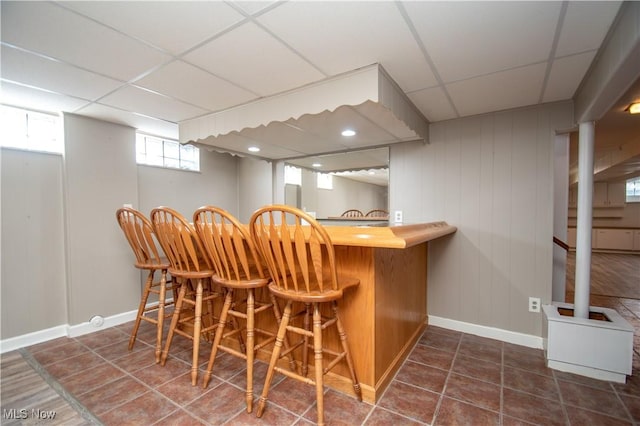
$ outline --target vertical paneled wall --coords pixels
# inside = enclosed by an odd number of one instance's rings
[[[540,297],[545,303],[551,300],[553,213],[553,149],[555,130],[571,127],[572,111],[570,102],[520,109],[432,124],[430,128],[430,144],[412,143],[395,146],[391,148],[390,187],[391,210],[403,210],[405,223],[444,220],[458,227],[458,232],[451,237],[431,243],[429,253],[428,310],[431,315],[469,323],[540,336],[543,323],[540,314],[528,313],[528,297]]]
[[[136,308],[140,298],[140,286],[131,284],[139,282],[139,273],[132,266],[131,250],[123,236],[115,218],[115,211],[125,203],[135,204],[138,198],[137,181],[137,169],[135,157],[135,130],[132,128],[69,114],[64,115],[65,136],[65,156],[67,232],[67,286],[69,305],[69,324],[74,325],[89,321],[93,315],[108,316],[130,311]]]
[[[65,271],[63,186],[62,173],[62,155],[1,149],[1,184],[2,206],[0,303],[1,321],[2,327],[0,338],[4,339],[67,324],[67,309]]]
[[[249,158],[240,158],[239,161],[237,185],[238,189],[238,198],[239,210],[237,214],[239,219],[243,223],[248,223],[253,212],[260,207],[264,205],[273,203],[273,163],[261,160]]]
[[[175,209],[186,217],[191,218],[194,211],[201,206],[209,204],[220,206],[236,214],[237,210],[237,158],[230,155],[200,149],[200,172],[194,172],[141,165],[137,166],[137,180],[139,199],[139,209],[148,215],[153,208],[160,206],[167,206]]]

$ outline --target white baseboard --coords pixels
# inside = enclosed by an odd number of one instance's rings
[[[0,354],[8,352],[61,337],[76,337],[135,320],[137,311],[135,310],[104,318],[102,325],[97,327],[89,322],[73,325],[65,324],[50,328],[6,339],[0,340]]]
[[[543,349],[543,338],[539,336],[530,335],[522,333],[464,322],[435,316],[429,315],[428,324],[452,330],[458,331],[483,337],[494,339],[513,344],[539,349]]]
[[[99,327],[89,322],[87,322],[71,326],[67,326],[67,337],[77,337],[98,331],[135,320],[137,314],[137,310],[127,312],[118,314],[108,317],[103,318],[103,322]]]
[[[68,326],[66,325],[61,325],[47,329],[34,332],[23,335],[1,340],[0,341],[0,354],[8,352],[57,338],[67,336],[67,332]]]

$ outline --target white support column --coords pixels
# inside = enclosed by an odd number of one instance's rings
[[[579,140],[578,155],[579,159],[578,170],[578,184],[577,225],[575,281],[574,317],[589,318],[590,272],[591,267],[592,227],[592,210],[594,157],[594,122],[584,122],[579,124]]]

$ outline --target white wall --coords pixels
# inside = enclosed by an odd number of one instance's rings
[[[190,220],[195,210],[204,205],[215,205],[223,208],[235,215],[238,210],[238,188],[237,171],[238,167],[237,158],[230,155],[200,149],[200,172],[193,172],[141,165],[137,166],[137,183],[139,198],[139,209],[148,215],[153,208],[160,206],[170,207],[178,211]]]
[[[67,273],[68,321],[72,325],[88,322],[93,315],[109,316],[135,309],[139,301],[140,290],[138,285],[131,285],[139,281],[139,273],[132,267],[131,250],[123,236],[115,218],[115,211],[125,203],[135,203],[138,198],[137,181],[137,168],[135,158],[135,129],[71,114],[64,114],[65,140],[65,162]]]
[[[68,323],[66,294],[62,162],[62,155],[20,151],[2,148],[1,153],[1,196],[2,200],[1,247],[1,270],[0,291],[1,313],[1,338],[4,339]]]
[[[274,203],[273,192],[273,163],[261,160],[246,158],[239,159],[238,178],[238,192],[239,206],[237,216],[242,223],[248,223],[253,212],[261,206]]]
[[[0,165],[2,190],[0,199],[2,224],[1,242],[2,280],[0,284],[2,325],[0,338],[4,340],[60,326],[84,324],[95,314],[108,316],[129,312],[137,308],[141,291],[142,274],[133,267],[134,257],[116,221],[115,211],[126,202],[148,214],[152,208],[162,204],[171,206],[186,215],[191,215],[197,207],[209,203],[222,206],[236,213],[238,204],[238,162],[234,156],[201,150],[201,172],[197,173],[135,165],[135,129],[69,114],[65,116],[65,156],[3,149]]]
[[[528,313],[528,296],[540,297],[544,303],[551,300],[553,214],[553,151],[555,130],[569,128],[572,121],[571,102],[508,111],[430,124],[430,144],[410,143],[392,146],[390,158],[390,211],[403,210],[405,222],[425,222],[443,220],[459,228],[452,237],[434,241],[429,247],[428,310],[430,315],[532,335],[541,336],[542,314]]]

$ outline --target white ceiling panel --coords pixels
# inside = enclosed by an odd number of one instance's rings
[[[261,151],[255,155],[248,152],[248,148],[252,146],[257,146],[256,141],[250,139],[234,132],[219,138],[211,137],[202,141],[205,144],[201,145],[203,149],[216,150],[216,146],[219,151],[226,151],[244,156],[256,156],[262,158],[277,159],[294,157],[305,154],[294,150],[288,150],[280,144],[273,145],[263,141],[259,141]],[[203,145],[206,144],[213,146]]]
[[[64,63],[3,45],[1,51],[3,61],[1,69],[2,78],[27,85],[42,88],[59,93],[89,100],[93,100],[105,93],[112,91],[121,86],[123,82],[104,77],[97,74],[74,67]]]
[[[273,122],[266,126],[262,126],[251,129],[245,129],[240,133],[255,142],[253,143],[262,148],[263,142],[269,145],[278,145],[290,151],[290,156],[298,156],[318,152],[329,152],[343,149],[342,145],[337,141],[331,138],[326,137],[324,133],[315,134],[312,132],[308,132],[298,127],[300,123],[294,122],[294,125],[287,125],[293,121],[292,119],[285,123]]]
[[[540,95],[547,64],[543,63],[504,72],[497,73],[449,84],[447,88],[459,113],[463,116],[483,113],[488,108],[495,111],[536,104]]]
[[[277,1],[259,0],[254,1],[242,0],[230,0],[230,4],[231,2],[244,11],[249,14],[254,14],[266,8],[271,6],[273,4],[277,3]]]
[[[441,121],[456,118],[456,113],[453,108],[443,89],[440,87],[434,87],[417,91],[407,94],[411,100],[422,112],[422,113],[432,121]]]
[[[136,82],[136,85],[151,89],[178,99],[183,100],[211,111],[221,110],[231,105],[237,105],[255,99],[255,95],[192,65],[181,61],[174,61]]]
[[[595,51],[589,51],[582,54],[570,56],[554,60],[551,69],[543,98],[543,102],[550,102],[568,99],[572,98],[580,82],[575,76],[578,75],[584,75],[595,56]]]
[[[556,57],[562,56],[585,51],[598,49],[619,9],[621,2],[615,1],[590,1],[586,2],[569,2],[563,26],[556,51]]]
[[[165,61],[170,57],[162,53],[106,27],[51,3],[31,2],[2,2],[2,40],[7,43],[62,60],[69,63],[116,79],[129,80],[137,76],[149,68]]]
[[[560,10],[560,2],[406,2],[405,6],[426,48],[445,83],[469,78],[547,60],[551,50]]]
[[[436,84],[436,80],[418,46],[394,2],[366,2],[290,2],[258,18],[266,27],[308,59],[319,66],[323,72],[333,76],[375,63],[380,63],[401,87],[405,92]]]
[[[366,118],[356,112],[353,108],[347,106],[343,106],[330,113],[310,114],[301,116],[295,121],[295,125],[303,129],[310,134],[317,135],[333,144],[338,145],[343,149],[346,147],[368,141],[373,145],[378,145],[391,142],[397,140],[394,136]],[[348,128],[355,131],[356,135],[350,137],[342,136],[340,133]]]
[[[75,113],[91,117],[133,127],[144,133],[160,136],[171,139],[178,140],[178,128],[177,124],[144,116],[110,107],[102,104],[93,103],[77,111]]]
[[[106,24],[124,33],[148,42],[173,54],[178,54],[194,46],[235,23],[242,20],[243,16],[225,3],[221,1],[68,1],[61,3],[83,14]]]
[[[202,109],[158,94],[144,89],[133,86],[127,86],[101,99],[100,103],[115,107],[126,111],[137,112],[141,114],[166,120],[176,122],[204,114],[206,111]]]
[[[87,104],[85,100],[24,86],[15,84],[2,80],[0,84],[1,101],[4,104],[46,112],[57,113],[62,111],[67,112],[72,112]]]
[[[231,32],[227,33],[186,55],[184,59],[253,92],[262,96],[268,96],[313,82],[325,77],[312,66],[253,23],[247,23]]]

